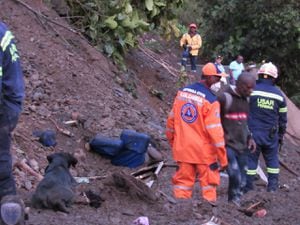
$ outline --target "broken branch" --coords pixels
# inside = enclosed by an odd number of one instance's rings
[[[14,165],[14,166],[18,167],[22,170],[26,171],[27,172],[33,176],[34,176],[39,180],[37,181],[41,181],[43,178],[43,176],[35,171],[26,163],[26,159],[22,159],[24,160],[17,160]]]
[[[55,121],[53,119],[49,118],[53,123],[58,131],[62,133],[62,134],[66,134],[65,135],[70,137],[74,136],[70,131],[59,127]]]
[[[30,6],[24,2],[20,0],[14,0],[18,3],[22,5],[28,9],[36,15],[46,20],[47,21],[52,23],[65,29],[66,29],[71,32],[77,34],[78,34],[80,33],[75,30],[66,26],[55,21],[50,19],[44,15],[40,13],[35,10]]]
[[[279,158],[279,162],[281,166],[294,175],[298,177],[299,176],[298,173],[289,167]]]

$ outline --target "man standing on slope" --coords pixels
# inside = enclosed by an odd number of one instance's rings
[[[268,180],[267,191],[272,192],[276,191],[278,187],[279,169],[278,148],[282,141],[286,130],[287,118],[287,108],[285,98],[279,89],[275,85],[275,80],[278,76],[278,71],[275,65],[270,62],[262,65],[258,71],[258,80],[255,88],[250,98],[250,115],[248,123],[250,130],[257,145],[257,149],[255,153],[250,154],[248,164],[246,191],[253,189],[253,180],[257,171],[259,155],[262,153],[267,167]]]
[[[220,106],[216,96],[210,90],[211,85],[220,81],[221,77],[227,75],[218,70],[215,64],[208,63],[202,68],[203,80],[185,87],[179,90],[175,99],[172,110],[169,114],[167,121],[166,133],[170,146],[172,147],[174,160],[178,163],[179,168],[173,177],[173,192],[175,197],[181,199],[190,199],[192,196],[192,192],[197,174],[202,188],[202,195],[204,199],[211,203],[215,203],[217,199],[217,194],[216,189],[220,182],[220,178],[219,171],[227,167],[227,160],[224,139],[224,135],[220,117]]]
[[[236,86],[230,88],[218,97],[221,107],[221,113],[222,123],[225,135],[226,151],[227,149],[228,166],[227,170],[229,177],[228,200],[238,206],[240,206],[240,200],[243,189],[246,185],[246,176],[248,155],[251,151],[255,151],[256,146],[248,127],[247,122],[249,110],[249,103],[248,99],[255,85],[255,77],[248,72],[242,72],[237,81]]]
[[[197,28],[196,24],[193,23],[189,25],[189,29],[188,33],[183,34],[183,35],[180,41],[180,47],[182,47],[184,51],[182,55],[182,60],[181,64],[184,69],[186,69],[187,59],[190,58],[191,67],[191,71],[194,72],[196,72],[196,67],[197,57],[200,49],[202,45],[202,41],[201,37],[197,32]]]
[[[0,198],[2,201],[4,197],[10,195],[16,195],[16,186],[12,169],[12,157],[10,152],[11,142],[11,133],[16,126],[18,121],[19,115],[21,111],[24,97],[24,85],[23,76],[20,64],[19,55],[14,40],[14,36],[7,28],[5,24],[0,22],[0,97]],[[5,224],[17,224],[11,221],[18,221],[17,217],[22,215],[21,206],[13,205],[17,203],[5,203],[1,205],[1,219]],[[17,218],[9,218],[12,216]]]

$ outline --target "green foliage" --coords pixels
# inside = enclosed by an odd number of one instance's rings
[[[296,0],[263,0],[251,1],[229,0],[213,0],[209,1],[201,0],[192,0],[185,3],[183,7],[190,11],[181,11],[179,18],[186,19],[181,22],[186,23],[190,22],[188,18],[196,18],[197,24],[201,23],[199,30],[203,39],[202,58],[207,58],[211,59],[217,53],[225,55],[224,63],[229,63],[238,54],[242,54],[247,61],[261,62],[263,60],[272,61],[280,69],[280,77],[279,84],[286,93],[291,96],[299,90],[300,85],[297,81],[300,73],[300,69],[299,65],[300,61],[300,1]],[[197,13],[193,13],[195,8]]]
[[[171,39],[172,35],[179,36],[180,33],[177,27],[177,22],[175,18],[174,9],[178,8],[182,3],[183,0],[113,0],[109,1],[103,0],[92,0],[88,1],[84,0],[67,0],[73,17],[74,18],[72,22],[90,39],[91,43],[104,52],[116,62],[116,63],[124,68],[123,55],[128,49],[137,45],[137,37],[141,34],[155,28],[159,27],[167,39]]]

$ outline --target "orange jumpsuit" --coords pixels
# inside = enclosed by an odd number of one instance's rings
[[[191,198],[196,176],[198,174],[202,191],[203,198],[209,201],[216,201],[217,196],[216,189],[220,182],[220,177],[217,163],[222,167],[227,166],[227,160],[225,147],[223,130],[220,119],[220,106],[215,95],[203,84],[199,83],[195,83],[178,91],[177,95],[167,121],[166,135],[173,151],[174,160],[178,162],[179,168],[172,179],[174,196],[177,198]]]

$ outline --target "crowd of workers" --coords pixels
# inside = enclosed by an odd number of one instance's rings
[[[244,71],[243,58],[240,54],[229,66],[231,86],[217,95],[210,89],[213,85],[221,81],[228,81],[227,75],[223,66],[221,56],[216,57],[216,61],[205,64],[202,70],[202,80],[187,86],[179,90],[168,118],[167,123],[166,135],[172,148],[174,158],[177,162],[179,167],[172,179],[174,196],[177,198],[188,199],[192,197],[193,187],[198,176],[200,182],[203,198],[213,204],[217,199],[217,187],[220,183],[220,171],[227,170],[229,178],[228,200],[239,206],[242,194],[254,188],[253,181],[257,171],[259,156],[261,152],[266,162],[268,178],[267,191],[272,192],[276,191],[278,187],[279,166],[278,153],[278,147],[282,142],[286,128],[287,118],[287,109],[285,99],[279,89],[275,87],[275,81],[279,75],[276,66],[269,62],[262,65],[258,71],[256,78],[252,73]],[[18,53],[13,36],[4,23],[0,23],[0,134],[0,200],[6,195],[16,195],[16,186],[12,171],[12,159],[10,151],[11,141],[11,133],[16,126],[21,111],[24,98],[24,81]],[[187,60],[190,58],[192,72],[196,72],[196,66],[197,56],[202,44],[201,36],[197,32],[196,24],[190,24],[188,33],[184,34],[179,45],[184,49],[182,61],[182,66],[186,67]],[[0,221],[9,224],[4,218],[3,213],[8,211],[17,215],[21,215],[21,208],[13,203],[1,203],[1,216]]]
[[[234,61],[229,64],[229,74],[226,74],[222,62],[222,56],[217,56],[214,62],[209,62],[203,66],[201,80],[182,88],[177,92],[172,109],[168,116],[166,128],[166,135],[173,152],[173,157],[179,167],[172,179],[174,197],[181,199],[191,199],[195,181],[198,177],[202,191],[202,197],[213,205],[217,199],[217,187],[220,183],[220,171],[226,170],[229,176],[228,201],[240,207],[241,196],[254,188],[253,181],[257,172],[259,155],[262,154],[266,164],[268,177],[267,192],[275,192],[278,188],[279,166],[278,151],[283,139],[287,122],[287,108],[285,98],[279,89],[274,85],[279,74],[276,66],[270,62],[264,64],[254,73],[256,65],[252,62],[246,69],[243,64],[243,57],[239,54]],[[195,68],[195,52],[198,52],[202,44],[201,36],[196,32],[196,24],[190,24],[188,33],[184,34],[180,41],[180,46],[184,49],[182,65],[185,69],[188,57],[190,57],[193,73]],[[228,84],[221,90],[212,87],[221,81]]]

